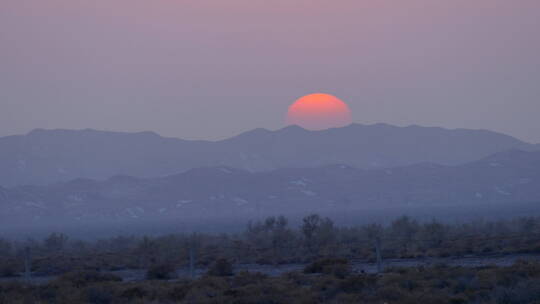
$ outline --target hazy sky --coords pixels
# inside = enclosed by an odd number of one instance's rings
[[[0,0],[0,136],[27,132],[34,128],[89,128],[124,131],[152,130],[167,136],[204,139],[224,138],[255,127],[274,129],[284,126],[284,118],[288,105],[300,96],[315,92],[331,93],[346,101],[352,109],[354,121],[361,123],[384,122],[399,125],[420,125],[490,129],[507,133],[528,141],[540,143],[540,0],[526,0],[250,0]]]

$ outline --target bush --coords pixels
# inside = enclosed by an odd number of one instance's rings
[[[231,263],[226,259],[218,259],[209,269],[207,274],[211,276],[232,276],[233,274],[233,267]]]
[[[453,304],[472,303],[515,304],[540,304],[540,264],[531,262],[521,262],[509,267],[487,267],[479,268],[457,267],[438,268],[434,267],[413,268],[406,271],[387,272],[379,275],[369,274],[350,275],[342,279],[338,278],[333,274],[310,275],[299,272],[287,273],[279,277],[267,276],[257,273],[242,272],[234,277],[205,276],[196,280],[183,280],[172,282],[147,281],[134,283],[117,282],[109,275],[96,272],[82,272],[66,274],[58,280],[38,285],[0,280],[0,303],[95,303],[99,304],[116,303],[271,303],[370,303],[435,304],[446,303]],[[319,261],[316,266],[323,268],[347,265],[340,262]],[[514,279],[512,285],[498,279],[503,276]]]
[[[268,277],[268,276],[259,272],[253,272],[243,271],[237,274],[236,274],[233,281],[235,286],[246,286],[252,284],[258,284],[265,281]]]
[[[0,277],[14,277],[18,276],[18,271],[17,267],[13,261],[5,261],[0,264]]]
[[[95,271],[78,271],[76,272],[67,273],[58,278],[58,282],[67,282],[74,286],[74,287],[79,288],[84,287],[91,284],[103,282],[119,282],[123,280],[119,277],[112,274],[102,273]]]
[[[348,260],[342,259],[326,258],[328,259],[324,259],[318,260],[309,265],[304,269],[304,273],[320,273],[334,275],[339,278],[343,278],[350,273],[350,266]]]
[[[55,276],[62,275],[68,273],[73,273],[77,272],[81,270],[80,265],[74,265],[71,261],[56,259],[45,259],[35,263],[31,266],[36,269],[34,271],[37,276]]]
[[[168,280],[172,279],[176,277],[176,270],[173,264],[167,263],[163,263],[161,264],[157,264],[149,268],[145,277],[149,280]]]
[[[362,291],[365,287],[371,285],[369,284],[374,285],[374,281],[373,279],[371,283],[369,280],[369,277],[365,276],[352,276],[340,282],[340,290],[344,291],[346,293],[358,293]]]
[[[94,287],[91,287],[87,289],[86,294],[86,298],[88,303],[97,304],[106,304],[113,303],[114,295],[113,297],[114,290],[111,288],[107,286],[98,286]]]
[[[509,304],[540,303],[540,279],[534,279],[532,280],[519,282],[515,287],[499,287],[495,290],[494,295],[494,299],[496,303]]]
[[[136,286],[125,289],[121,294],[121,298],[126,298],[130,300],[139,299],[141,299],[148,295],[148,291],[142,286]]]
[[[323,269],[323,273],[326,274],[333,275],[338,278],[342,279],[346,277],[351,274],[351,269],[350,265],[346,264],[337,264],[335,265],[327,266]]]
[[[179,301],[184,299],[189,291],[190,287],[189,285],[178,285],[180,286],[175,286],[171,291],[170,289],[168,296],[175,301]]]

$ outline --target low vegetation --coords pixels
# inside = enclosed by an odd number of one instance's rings
[[[174,264],[166,263],[163,263],[159,264],[153,265],[148,269],[146,277],[149,280],[169,280],[177,277],[176,272],[176,270]]]
[[[540,253],[540,219],[533,217],[493,222],[478,221],[465,224],[448,225],[435,221],[421,223],[408,217],[401,217],[386,226],[376,224],[354,227],[338,227],[332,220],[315,215],[306,216],[299,228],[290,227],[285,217],[270,217],[263,221],[250,223],[243,233],[234,235],[177,234],[155,237],[118,237],[93,241],[74,240],[61,233],[52,234],[44,240],[0,240],[0,290],[0,303],[256,303],[505,303],[540,303],[540,263],[521,261],[510,267],[497,267],[465,268],[440,265],[429,267],[387,268],[384,273],[372,274],[353,272],[350,261],[354,258],[375,261],[377,246],[383,258],[410,258],[521,253]],[[277,277],[256,273],[233,271],[238,263],[278,264],[283,263],[303,263],[307,265],[302,271],[290,272]],[[145,281],[123,282],[121,278],[106,272],[122,269],[143,269],[146,273]],[[202,277],[193,280],[178,275],[178,267],[186,267],[191,264],[208,270]],[[45,275],[53,278],[41,284],[26,284],[24,279],[8,279],[24,275],[25,265],[30,265],[33,277]]]
[[[141,269],[146,271],[149,279],[174,279],[176,268],[188,267],[192,258],[196,267],[210,269],[226,276],[232,274],[227,264],[251,263],[264,264],[309,263],[323,259],[364,260],[374,262],[376,258],[375,247],[379,243],[382,258],[412,258],[523,253],[540,253],[540,218],[532,217],[501,221],[478,221],[462,224],[445,224],[435,221],[423,222],[404,216],[396,219],[388,225],[373,224],[353,227],[340,227],[331,220],[317,215],[306,216],[299,227],[291,227],[285,217],[271,217],[264,220],[250,223],[243,233],[215,235],[201,234],[175,234],[153,237],[123,236],[92,241],[75,240],[61,233],[55,233],[43,240],[0,240],[0,277],[20,276],[24,272],[25,256],[30,253],[32,274],[36,276],[55,275],[76,271],[111,271],[125,269]],[[326,272],[347,272],[347,266],[334,263],[323,267],[335,268]]]
[[[233,265],[227,260],[222,258],[217,260],[216,261],[210,268],[207,273],[208,275],[213,276],[219,276],[224,277],[233,275]]]
[[[232,276],[208,275],[196,280],[125,282],[119,282],[117,278],[92,272],[82,272],[68,273],[49,283],[42,285],[28,285],[16,282],[0,283],[0,303],[97,303],[101,304],[114,303],[369,303],[422,303],[426,304],[487,303],[515,304],[526,303],[540,303],[540,264],[531,262],[519,262],[509,267],[493,267],[471,268],[449,267],[442,265],[432,267],[398,268],[389,269],[382,274],[336,273],[326,271],[328,266],[347,265],[346,261],[338,260],[323,260],[308,266],[304,272],[293,272],[277,277],[271,277],[256,273],[242,272]]]

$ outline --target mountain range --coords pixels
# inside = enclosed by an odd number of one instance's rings
[[[540,202],[540,151],[530,152],[513,150],[494,154],[476,161],[451,166],[426,162],[389,168],[364,169],[342,164],[338,164],[309,168],[284,168],[255,172],[225,166],[190,169],[184,172],[164,177],[142,178],[118,175],[105,180],[80,179],[43,186],[20,186],[0,189],[0,221],[37,222],[43,219],[68,220],[78,222],[102,220],[123,221],[135,221],[145,219],[198,219],[224,217],[238,218],[242,215],[246,218],[268,214],[322,212],[358,212],[372,208],[383,208],[387,211],[400,208],[420,208],[424,206],[449,206],[455,208],[461,206],[481,205],[487,208],[499,205],[515,208],[517,202],[532,202],[536,207]],[[275,133],[259,131],[234,139],[241,142],[259,132],[276,136],[281,133],[307,132],[299,129],[288,129]],[[149,134],[131,136],[153,138],[157,141],[168,141]],[[128,135],[110,135],[123,137]]]
[[[540,146],[527,143],[507,135],[484,130],[450,129],[417,126],[399,127],[383,124],[365,125],[353,124],[346,127],[319,131],[309,131],[296,126],[291,126],[275,131],[256,129],[222,141],[196,141],[162,137],[153,132],[126,133],[86,130],[49,130],[37,129],[25,135],[8,136],[0,138],[0,185],[7,187],[26,185],[48,185],[80,178],[103,180],[119,175],[147,178],[167,176],[202,167],[225,167],[254,172],[265,172],[286,168],[315,168],[340,164],[344,164],[361,169],[378,169],[412,165],[425,162],[453,166],[468,163],[497,153],[515,149],[526,151],[540,150]]]

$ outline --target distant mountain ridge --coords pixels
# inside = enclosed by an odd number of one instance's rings
[[[257,215],[338,211],[351,212],[373,208],[382,208],[388,212],[402,207],[418,208],[438,206],[448,206],[457,209],[467,206],[493,206],[502,204],[511,209],[517,202],[531,202],[540,209],[540,152],[527,152],[514,150],[493,155],[477,161],[457,166],[449,166],[427,163],[384,169],[359,169],[345,165],[334,165],[315,168],[286,168],[265,172],[249,172],[244,170],[224,167],[196,168],[182,173],[160,178],[137,178],[126,176],[116,176],[104,181],[80,179],[48,186],[21,186],[13,188],[0,188],[0,223],[10,220],[21,222],[49,220],[93,221],[97,220],[128,221],[147,219],[199,219],[217,217],[256,217]]]
[[[106,179],[116,175],[124,175],[140,177],[154,177],[170,175],[199,167],[223,166],[255,172],[291,167],[317,167],[335,164],[345,164],[361,168],[383,168],[409,165],[424,162],[429,162],[447,165],[457,165],[477,160],[492,154],[513,149],[531,151],[540,149],[540,145],[529,144],[507,135],[484,130],[450,129],[417,126],[397,127],[385,124],[365,125],[353,124],[347,127],[318,131],[309,131],[296,126],[291,126],[275,131],[256,129],[222,141],[196,141],[162,137],[153,132],[127,133],[86,130],[35,130],[25,135],[0,137],[0,185],[7,187],[28,184],[44,185],[79,178]]]

